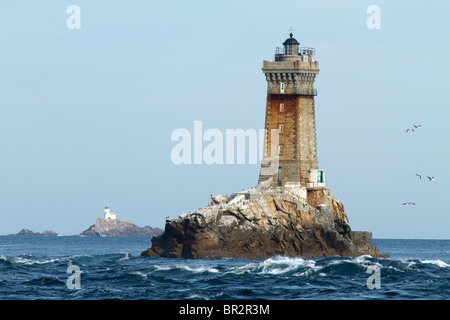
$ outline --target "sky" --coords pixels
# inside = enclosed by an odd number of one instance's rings
[[[122,219],[143,226],[164,227],[166,217],[175,217],[206,205],[211,194],[231,193],[257,185],[260,164],[175,164],[170,155],[176,143],[170,138],[177,128],[194,132],[194,121],[201,121],[204,129],[260,129],[264,127],[266,96],[266,80],[261,70],[264,60],[272,60],[276,47],[280,47],[291,31],[303,47],[315,47],[320,70],[316,80],[316,124],[319,167],[326,171],[326,183],[336,198],[343,202],[352,230],[369,230],[378,238],[450,239],[450,209],[446,202],[450,189],[449,107],[450,5],[449,1],[234,1],[143,1],[83,1],[16,1],[0,1],[0,234],[11,234],[25,228],[35,231],[53,230],[62,235],[78,234],[92,225],[107,205]],[[372,4],[379,7],[379,28],[371,29],[366,22],[373,14],[367,10]],[[66,10],[72,4],[81,9],[77,20]],[[421,125],[420,129],[405,133],[413,124]],[[67,27],[78,20],[80,29]],[[428,182],[426,176],[435,176],[435,182]],[[403,206],[404,202],[414,202],[417,206]]]

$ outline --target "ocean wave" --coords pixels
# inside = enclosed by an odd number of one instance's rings
[[[223,274],[235,274],[239,275],[246,274],[277,275],[291,275],[295,277],[303,277],[316,275],[320,277],[324,277],[334,274],[347,275],[361,273],[365,274],[369,267],[376,267],[390,269],[395,272],[403,272],[415,265],[415,261],[409,261],[390,259],[380,259],[374,258],[369,255],[363,255],[351,258],[338,256],[321,258],[310,259],[298,257],[279,257],[271,258],[258,262],[251,262],[244,265],[231,267]],[[435,262],[442,266],[446,266],[445,262]]]
[[[37,257],[29,254],[27,255],[22,255],[8,258],[3,255],[0,256],[0,261],[6,261],[14,265],[40,265],[60,263],[66,263],[69,265],[77,262],[77,260],[88,259],[93,259],[96,257],[89,255],[75,255],[71,256],[51,257]]]
[[[208,298],[203,295],[198,294],[194,293],[185,298],[188,300],[209,300]]]
[[[2,255],[0,255],[0,265],[9,265],[11,264],[9,260],[8,260],[6,256]]]
[[[169,271],[185,271],[193,273],[206,273],[204,272],[213,273],[219,273],[219,270],[213,267],[203,266],[195,266],[181,265],[163,266],[155,265],[154,268],[157,271],[164,271],[162,272]]]
[[[301,268],[311,268],[315,266],[315,261],[302,258],[280,257],[276,257],[274,258],[270,258],[258,263],[251,263],[241,266],[232,268],[231,270],[225,273],[242,274],[250,273],[261,274],[276,275],[280,275],[292,272],[300,269]]]
[[[134,271],[136,272],[132,272],[131,275],[135,275],[139,277],[143,277],[141,278],[146,279],[148,278],[148,275],[145,273],[138,271]]]
[[[445,262],[439,259],[435,260],[427,260],[421,261],[421,263],[428,264],[432,264],[437,266],[441,268],[446,268],[450,267],[450,264],[448,264]]]
[[[120,260],[129,260],[130,258],[130,253],[128,252],[122,252],[120,253],[124,256],[120,258],[118,259]]]
[[[259,273],[264,274],[278,275],[287,273],[298,270],[300,268],[314,268],[316,264],[315,260],[311,260],[300,258],[295,258],[277,257],[277,258],[265,260],[261,265],[261,269]]]
[[[42,286],[44,285],[48,286],[59,285],[65,285],[66,283],[66,281],[53,276],[41,276],[34,278],[25,282],[24,284],[29,285],[38,285]]]
[[[7,256],[1,255],[0,258],[0,266],[10,266],[11,264],[11,262],[5,257]]]
[[[173,267],[167,266],[163,266],[155,265],[154,268],[157,271],[169,271],[174,269]]]
[[[97,254],[91,255],[87,254],[79,255],[74,255],[66,257],[72,260],[85,260],[90,261],[88,260],[95,261],[108,260],[117,261],[124,260],[128,260],[132,258],[132,255],[128,252],[115,252],[111,253]]]
[[[217,273],[220,271],[215,268],[211,267],[204,267],[202,266],[198,267],[180,266],[181,269],[189,272],[198,273],[202,273],[206,272],[211,273]]]
[[[355,257],[348,259],[349,258],[345,258],[342,260],[337,260],[336,263],[350,263],[365,267],[371,265],[376,265],[381,267],[381,263],[377,262],[372,256],[368,255],[362,255],[360,256]]]
[[[447,263],[439,259],[431,260],[409,259],[394,259],[386,259],[381,265],[382,268],[387,269],[391,269],[395,271],[402,272],[406,272],[411,271],[418,270],[428,265],[432,265],[436,266],[440,268],[449,268],[450,264]]]
[[[63,258],[53,258],[42,260],[35,260],[31,258],[27,258],[22,256],[18,256],[11,259],[10,262],[14,264],[31,265],[33,265],[38,264],[38,265],[56,263],[69,261],[69,259],[65,257]]]
[[[449,264],[439,259],[434,260],[395,259],[391,258],[383,259],[374,258],[369,255],[362,255],[353,258],[335,256],[335,257],[318,258],[312,259],[297,257],[276,257],[263,260],[251,261],[243,264],[224,266],[221,260],[212,266],[206,264],[200,265],[185,264],[163,265],[156,265],[152,266],[154,271],[167,272],[187,272],[196,274],[205,273],[223,273],[224,276],[232,274],[239,275],[251,274],[258,275],[286,276],[303,277],[313,276],[324,277],[332,275],[340,275],[344,276],[354,274],[366,274],[369,267],[378,267],[381,269],[396,273],[412,272],[423,264],[428,264],[435,265],[441,268],[449,268]]]

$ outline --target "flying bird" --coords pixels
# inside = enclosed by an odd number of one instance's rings
[[[418,176],[421,180],[421,175],[417,174],[415,175]]]
[[[417,205],[415,203],[411,202],[407,202],[405,203],[401,204],[403,205]]]
[[[427,176],[427,177],[431,183],[432,182],[436,180],[434,179],[436,178],[432,177]]]
[[[410,131],[414,132],[414,129],[418,129],[422,127],[421,126],[420,124],[418,125],[413,124],[413,127],[415,128],[408,128],[406,131],[406,133]]]

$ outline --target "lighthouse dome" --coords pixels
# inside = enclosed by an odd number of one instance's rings
[[[286,39],[284,43],[283,41],[283,45],[299,45],[300,43],[294,38],[293,37],[293,33],[290,33],[290,38]]]
[[[298,54],[299,45],[300,43],[294,38],[292,33],[290,33],[290,38],[289,38],[283,43],[284,51],[284,55],[289,56],[297,56]]]

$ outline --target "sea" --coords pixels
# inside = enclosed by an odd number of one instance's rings
[[[300,258],[276,257],[263,260],[221,259],[198,260],[171,258],[140,257],[140,253],[151,246],[151,238],[141,237],[12,236],[0,236],[0,300],[205,300],[420,300],[448,300],[450,296],[450,240],[374,239],[374,244],[382,253],[389,254],[391,258],[375,258],[365,255],[352,258],[339,256],[313,259]]]

